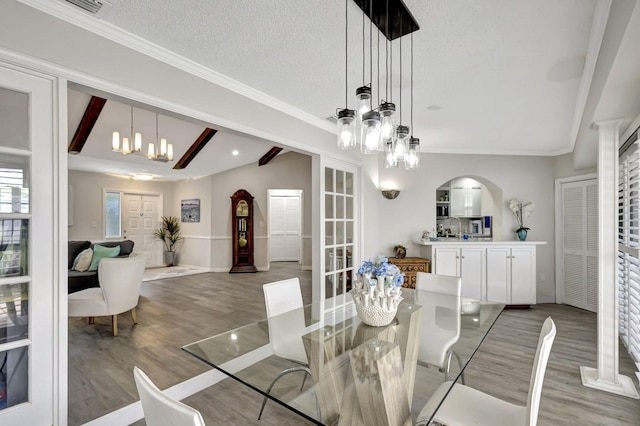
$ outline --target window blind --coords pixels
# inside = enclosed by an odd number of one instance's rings
[[[634,143],[625,143],[619,159],[618,206],[618,300],[619,332],[622,340],[635,362],[640,364],[640,161],[639,142],[635,134],[635,139]]]

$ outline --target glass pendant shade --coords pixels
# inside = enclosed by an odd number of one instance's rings
[[[134,141],[133,152],[140,152],[142,148],[142,138],[141,133],[137,132],[134,136]]]
[[[379,109],[381,117],[381,137],[383,145],[388,141],[393,139],[395,127],[394,122],[395,104],[386,102],[380,105]]]
[[[362,116],[361,152],[367,154],[377,153],[381,151],[380,144],[380,130],[381,126],[379,114],[375,111],[369,111]]]
[[[356,89],[356,130],[357,128],[356,139],[357,137],[356,143],[362,143],[362,132],[359,130],[362,129],[362,116],[371,110],[371,88],[367,86],[363,86]]]
[[[120,145],[120,137],[119,132],[115,131],[114,131],[112,135],[112,151],[119,151]]]
[[[393,144],[393,139],[385,143],[384,160],[384,168],[392,168],[397,167],[397,161]]]
[[[409,147],[405,157],[404,165],[406,170],[416,169],[419,167],[420,159],[420,143],[418,138],[411,137],[409,141]]]
[[[356,99],[357,117],[361,120],[363,115],[367,112],[371,110],[371,88],[367,86],[361,86],[356,91]]]
[[[397,161],[404,161],[406,153],[408,147],[409,137],[409,127],[402,125],[398,125],[396,129],[395,152]]]
[[[356,111],[348,109],[343,109],[338,111],[337,128],[337,144],[339,149],[346,150],[355,148],[356,144],[356,118],[355,120]]]
[[[131,150],[129,142],[129,138],[125,137],[124,137],[122,141],[122,152],[123,154],[127,154],[131,153]]]

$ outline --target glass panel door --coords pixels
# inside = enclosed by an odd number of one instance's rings
[[[0,424],[54,424],[54,384],[53,342],[59,335],[53,313],[54,300],[54,221],[53,196],[57,181],[53,175],[54,147],[53,138],[54,133],[53,80],[29,74],[0,64]]]
[[[325,309],[331,309],[342,305],[351,301],[347,293],[351,288],[354,275],[354,256],[356,256],[357,247],[355,234],[357,218],[355,182],[357,178],[357,169],[343,165],[331,167],[327,164],[324,168],[324,215],[323,224],[324,232],[323,263],[323,281],[325,300]]]

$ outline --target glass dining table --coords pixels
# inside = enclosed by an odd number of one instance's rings
[[[446,381],[454,382],[463,379],[464,370],[504,308],[504,304],[487,302],[440,293],[403,289],[403,297],[394,320],[388,326],[372,327],[361,322],[352,303],[326,313],[321,320],[315,319],[310,305],[186,345],[182,349],[205,363],[254,390],[261,396],[278,403],[313,423],[323,425],[376,425],[414,425],[417,416],[439,385]],[[301,370],[299,365],[276,354],[282,347],[304,351],[308,363]],[[294,374],[282,374],[293,367]],[[272,380],[281,375],[271,389]],[[432,419],[422,417],[426,424]]]

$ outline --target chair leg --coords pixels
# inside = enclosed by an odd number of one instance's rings
[[[131,309],[131,314],[134,325],[138,323],[136,309],[135,307]]]
[[[450,350],[447,355],[447,359],[445,371],[445,381],[446,381],[450,380],[449,374],[452,356],[455,356],[460,369],[462,370],[463,366],[462,367],[462,362],[460,356],[454,351]],[[461,382],[464,386],[465,382],[464,371],[462,371],[461,376]]]
[[[117,337],[118,333],[117,322],[117,315],[112,315],[112,322],[113,336],[116,337]]]
[[[88,323],[91,324],[95,324],[95,317],[88,317]]]
[[[311,375],[311,372],[309,368],[304,366],[295,367],[284,370],[277,375],[271,382],[266,391],[267,396],[275,384],[280,378],[290,373],[300,371],[304,371],[305,375]],[[262,414],[268,398],[265,394],[258,417],[258,420],[260,420]]]

